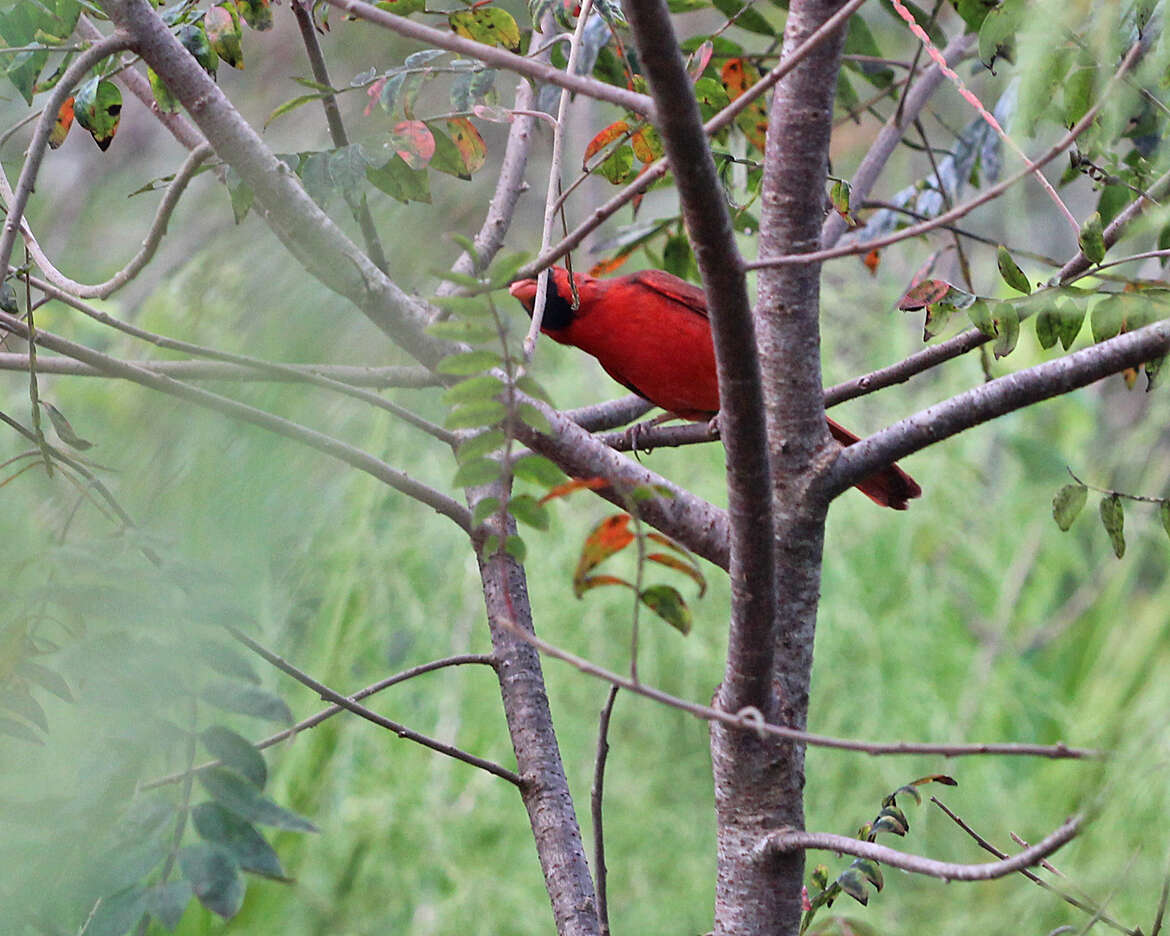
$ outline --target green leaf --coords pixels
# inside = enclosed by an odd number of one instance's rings
[[[1035,330],[1037,339],[1042,348],[1046,350],[1051,349],[1056,343],[1058,339],[1058,325],[1056,308],[1049,306],[1045,306],[1035,315]]]
[[[1110,294],[1103,298],[1094,305],[1091,315],[1091,331],[1094,342],[1101,342],[1119,335],[1126,321],[1126,313],[1129,302],[1125,294]]]
[[[1068,351],[1080,332],[1084,321],[1085,313],[1084,305],[1066,297],[1061,297],[1057,299],[1055,307],[1056,333],[1060,340],[1064,350]]]
[[[68,420],[61,411],[51,404],[44,400],[39,400],[41,406],[46,410],[55,431],[62,442],[79,451],[85,451],[92,448],[94,444],[80,437],[75,431]]]
[[[461,463],[465,461],[492,453],[504,445],[507,437],[503,430],[497,429],[489,429],[472,436],[461,443],[456,451],[456,460]]]
[[[258,31],[264,31],[272,28],[273,18],[269,0],[236,0],[236,4],[240,14],[248,26]]]
[[[75,97],[74,106],[75,117],[79,125],[89,131],[95,142],[102,151],[107,150],[115,135],[119,125],[122,106],[122,95],[117,85],[110,81],[94,77],[81,86]]]
[[[1007,356],[1015,347],[1018,341],[1019,331],[1019,318],[1015,307],[1005,302],[1000,302],[993,308],[993,318],[996,324],[998,336],[993,347],[993,352],[996,359]]]
[[[316,827],[312,823],[263,796],[255,786],[231,770],[217,767],[197,772],[197,779],[209,795],[223,807],[239,817],[249,821],[294,831],[317,832]]]
[[[222,675],[241,679],[254,684],[259,684],[261,679],[248,658],[234,648],[217,641],[207,639],[198,641],[194,645],[196,654],[212,669]]]
[[[256,686],[224,680],[205,686],[201,694],[203,699],[212,705],[223,710],[291,725],[293,719],[292,714],[286,703],[277,695]]]
[[[532,404],[521,402],[516,406],[516,416],[524,423],[538,432],[547,435],[552,434],[552,427],[546,416]]]
[[[230,852],[241,868],[273,879],[288,880],[275,851],[254,826],[213,802],[202,802],[192,809],[192,818],[196,831],[205,841],[222,846]]]
[[[451,483],[457,487],[474,487],[489,484],[498,480],[501,474],[501,465],[496,461],[486,458],[467,460],[459,466]]]
[[[852,862],[851,867],[855,869],[863,875],[875,888],[879,892],[883,889],[884,883],[883,876],[877,862],[871,859],[857,858]]]
[[[498,512],[500,504],[499,498],[495,497],[485,497],[476,503],[472,513],[472,525],[477,526],[481,524],[489,517]]]
[[[206,32],[201,24],[185,24],[178,29],[176,36],[185,49],[195,58],[199,65],[214,78],[218,61],[218,57],[213,49]]]
[[[486,342],[498,340],[499,334],[493,322],[478,322],[461,319],[451,319],[446,321],[437,322],[427,327],[426,332],[431,335],[438,338],[464,342],[470,344],[481,344]]]
[[[867,905],[868,901],[867,879],[857,870],[853,868],[849,868],[838,877],[836,883],[840,886],[842,891],[863,905]]]
[[[448,356],[439,361],[435,369],[440,373],[461,376],[470,376],[501,365],[504,359],[498,352],[481,349],[467,352],[460,352]]]
[[[759,34],[769,36],[776,36],[776,30],[762,14],[741,0],[713,0],[713,5],[729,20],[734,18],[737,27]]]
[[[524,540],[518,535],[510,535],[505,542],[504,548],[506,553],[516,561],[522,563],[526,560],[527,550]]]
[[[1053,517],[1059,528],[1063,531],[1068,531],[1075,519],[1086,503],[1087,495],[1087,488],[1081,484],[1067,484],[1058,491],[1053,500]]]
[[[508,510],[520,522],[540,530],[547,530],[550,523],[550,517],[545,507],[538,502],[536,498],[528,494],[521,494],[510,498]]]
[[[234,168],[228,165],[225,183],[228,191],[233,214],[234,221],[238,226],[246,217],[254,200],[254,192],[242,179]]]
[[[492,399],[504,389],[504,382],[496,376],[484,374],[472,377],[462,381],[445,391],[442,397],[444,404],[451,406],[476,400]]]
[[[365,171],[368,181],[384,193],[403,203],[414,201],[429,204],[431,200],[427,169],[415,169],[408,165],[402,157],[396,153],[381,167],[367,166]]]
[[[970,321],[977,329],[988,338],[994,339],[997,335],[995,323],[992,317],[989,304],[984,299],[978,299],[966,309]]]
[[[565,474],[556,464],[544,456],[533,454],[527,454],[513,460],[512,465],[512,471],[515,477],[532,482],[547,488],[555,486],[565,480]]]
[[[185,879],[189,881],[196,897],[204,907],[225,919],[230,919],[238,913],[243,903],[245,887],[238,863],[229,851],[222,846],[209,843],[197,843],[184,847],[179,853],[179,864]]]
[[[1170,536],[1170,501],[1162,501],[1159,507],[1159,514],[1162,525],[1168,536]]]
[[[193,889],[190,882],[182,879],[154,885],[146,890],[145,897],[146,909],[169,931],[173,931],[178,925],[193,895]]]
[[[1001,244],[997,250],[997,260],[999,271],[1003,279],[1011,288],[1026,294],[1031,294],[1032,290],[1031,284],[1027,277],[1015,262],[1005,246]]]
[[[1111,541],[1112,547],[1117,558],[1123,558],[1125,551],[1125,543],[1123,531],[1124,521],[1124,512],[1120,496],[1113,494],[1103,498],[1100,505],[1100,515],[1102,523]]]
[[[147,74],[152,93],[161,113],[173,114],[179,111],[180,105],[177,99],[153,69],[148,66]]]
[[[1078,238],[1078,243],[1086,258],[1093,264],[1099,264],[1105,258],[1106,248],[1103,236],[1103,226],[1100,212],[1094,212],[1082,225]]]
[[[125,890],[110,896],[104,896],[84,930],[85,936],[124,936],[138,921],[147,910],[146,889],[139,884]]]
[[[502,403],[493,399],[483,399],[466,402],[452,411],[444,421],[444,427],[451,429],[470,429],[493,425],[501,421],[508,413],[507,407]]]
[[[45,689],[64,701],[72,703],[74,699],[67,683],[62,677],[55,672],[41,665],[26,659],[17,663],[14,670],[16,674]]]
[[[200,737],[204,746],[211,755],[253,783],[259,789],[263,789],[267,780],[267,768],[263,757],[253,744],[238,734],[224,727],[216,725],[203,730]]]
[[[522,375],[516,381],[516,387],[529,396],[542,401],[553,407],[554,405],[550,396],[543,386],[534,378],[528,375]]]
[[[689,634],[692,626],[692,613],[678,590],[669,585],[652,585],[641,591],[640,600],[656,614],[681,633],[685,635]]]
[[[39,745],[44,745],[41,737],[31,728],[22,722],[0,716],[0,734]]]

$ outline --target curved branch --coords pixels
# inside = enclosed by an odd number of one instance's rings
[[[36,337],[39,345],[84,362],[111,376],[120,377],[258,426],[322,452],[371,475],[391,487],[415,499],[450,519],[466,532],[471,532],[471,512],[453,499],[365,452],[334,438],[270,413],[110,357],[38,328]],[[22,320],[0,311],[0,325],[27,339],[29,330]]]
[[[431,365],[451,350],[450,344],[424,334],[430,316],[424,303],[406,294],[371,262],[307,193],[293,172],[272,153],[252,127],[247,123],[216,84],[181,45],[155,11],[143,0],[101,0],[101,5],[119,29],[129,35],[133,47],[156,72],[202,130],[220,158],[233,167],[254,195],[254,203],[270,228],[305,269],[330,288],[354,302],[379,328],[422,363]]]
[[[507,781],[518,787],[522,786],[521,778],[516,773],[485,759],[469,753],[459,748],[426,736],[369,709],[352,699],[333,690],[253,640],[233,625],[225,625],[225,629],[238,641],[260,656],[272,665],[315,692],[322,698],[404,738],[452,758],[476,767]]]
[[[931,219],[890,234],[857,244],[830,248],[804,254],[796,253],[762,257],[745,265],[750,270],[808,264],[868,252],[917,236],[960,219],[973,210],[998,197],[1021,180],[1060,155],[1092,124],[1112,91],[1134,65],[1142,52],[1141,41],[1134,43],[1094,104],[1078,122],[1062,137],[1028,166],[960,205]]]
[[[77,282],[61,273],[47,257],[25,219],[21,217],[21,231],[30,254],[49,282],[79,298],[107,298],[137,275],[153,257],[166,231],[170,219],[188,184],[202,164],[212,153],[211,146],[205,143],[192,150],[184,161],[164,195],[138,252],[124,267],[103,283],[88,285]],[[6,175],[0,167],[0,195],[9,203],[14,199]]]
[[[804,849],[824,850],[874,860],[891,867],[948,881],[984,881],[1000,878],[1037,864],[1076,836],[1083,824],[1083,817],[1078,815],[1070,818],[1040,842],[1009,858],[1000,861],[977,864],[963,864],[939,861],[903,852],[884,846],[840,835],[786,829],[771,833],[755,848],[755,856],[762,860]]]
[[[432,423],[409,410],[375,393],[308,369],[297,369],[289,365],[275,363],[248,356],[235,354],[163,336],[119,320],[77,299],[49,283],[29,276],[30,283],[47,295],[76,309],[91,318],[121,332],[159,347],[208,358],[288,379],[316,385],[365,402],[376,408],[389,412],[411,425],[449,445],[453,445],[457,438],[454,433]]]
[[[913,125],[914,121],[946,77],[938,65],[934,64],[916,81],[903,98],[901,107],[890,116],[861,161],[850,182],[850,199],[853,204],[859,204],[867,198],[880,173],[901,141],[906,128]],[[974,47],[977,37],[974,33],[965,33],[953,39],[943,51],[944,59],[952,66],[967,56]],[[833,247],[848,228],[848,222],[837,212],[832,212],[822,224],[821,247],[826,248]]]
[[[73,92],[74,87],[89,70],[105,58],[130,48],[129,38],[117,33],[97,42],[72,61],[48,97],[29,146],[26,159],[13,194],[6,207],[6,216],[0,235],[0,279],[7,275],[11,255],[28,200],[33,190],[60,107]]]
[[[416,40],[481,61],[495,68],[503,69],[601,101],[610,103],[653,118],[653,103],[648,96],[583,76],[569,73],[546,63],[437,29],[385,11],[361,0],[325,0],[331,5],[355,17],[381,26],[402,36]]]
[[[156,361],[134,360],[125,363],[159,374],[183,380],[217,380],[250,382],[269,381],[307,382],[314,375],[320,375],[345,384],[377,388],[416,388],[442,386],[442,381],[424,368],[404,366],[368,367],[352,365],[309,364],[279,365],[279,372],[246,364],[211,361]],[[38,373],[88,377],[106,377],[104,371],[70,358],[47,358],[38,356],[36,367]],[[0,370],[24,372],[28,370],[28,355],[23,353],[0,352]]]
[[[1168,319],[1116,337],[1057,359],[988,382],[920,412],[842,450],[826,476],[827,490],[835,496],[877,469],[969,428],[1012,411],[1074,390],[1121,371],[1170,353],[1170,323]]]

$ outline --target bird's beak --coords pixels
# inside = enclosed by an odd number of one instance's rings
[[[537,280],[531,278],[518,281],[511,285],[509,290],[512,296],[518,299],[531,315],[534,305],[537,292]]]

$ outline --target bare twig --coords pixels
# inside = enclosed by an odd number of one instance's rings
[[[486,771],[519,787],[522,783],[519,775],[495,763],[471,754],[451,745],[438,741],[382,716],[348,697],[329,688],[257,642],[232,625],[225,625],[226,629],[234,638],[280,670],[319,694],[324,699],[394,733],[399,737],[413,741],[432,750]]]
[[[259,409],[124,362],[39,329],[37,336],[39,343],[50,349],[82,361],[112,376],[123,378],[263,428],[329,455],[367,473],[446,516],[467,532],[471,531],[470,510],[446,495],[424,484],[366,452],[332,437]],[[24,338],[28,338],[28,329],[21,320],[0,311],[0,324]]]
[[[599,719],[598,740],[591,797],[591,812],[594,847],[594,874],[601,934],[606,936],[610,933],[609,925],[607,895],[607,869],[605,859],[603,820],[603,800],[604,776],[609,749],[608,732],[611,717],[619,686],[611,685]]]
[[[440,659],[416,666],[379,681],[346,697],[351,701],[356,702],[392,686],[420,675],[451,666],[466,665],[485,665],[493,667],[497,664],[493,656],[486,654],[465,654]],[[333,704],[285,729],[255,743],[257,749],[262,750],[279,743],[317,725],[347,709],[338,704]],[[145,791],[178,782],[186,776],[186,772],[178,772],[141,784],[138,789]],[[190,768],[195,773],[223,765],[222,761],[212,760]]]
[[[782,830],[769,834],[755,849],[756,856],[762,860],[799,849],[818,849],[870,859],[895,868],[948,881],[985,881],[1005,876],[1030,866],[1054,852],[1074,837],[1083,823],[1082,816],[1073,816],[1035,845],[1009,858],[999,861],[981,864],[963,864],[939,861],[903,852],[874,843],[836,834],[812,833],[794,829]]]
[[[981,848],[1001,859],[1007,859],[1007,854],[985,839],[962,819],[933,795],[930,800],[937,806],[978,844]],[[1096,914],[1099,909],[1063,891],[1026,869],[1020,869],[1019,873],[1039,886],[1051,892],[1069,904],[1089,914]],[[1103,913],[1099,918],[1100,922],[1128,936],[1140,936],[1140,931],[1126,927]]]
[[[302,0],[292,0],[291,8],[297,23],[315,81],[326,87],[332,87],[325,58],[319,42],[310,9]],[[376,267],[384,273],[388,272],[388,266],[383,248],[368,206],[367,198],[363,192],[353,212],[361,230],[366,252]],[[331,140],[336,148],[347,146],[349,141],[335,95],[327,92],[321,99]]]
[[[21,231],[30,254],[49,282],[60,289],[80,298],[106,298],[129,282],[150,262],[166,232],[168,223],[186,187],[204,161],[213,153],[210,145],[203,144],[189,153],[163,196],[149,230],[135,256],[120,270],[104,282],[92,285],[79,283],[61,273],[47,257],[25,219],[21,218]],[[10,204],[13,197],[6,174],[0,168],[0,195]]]
[[[249,365],[216,361],[157,361],[136,360],[124,362],[157,373],[184,380],[304,382],[307,375],[316,374],[352,386],[416,388],[441,386],[443,381],[424,368],[405,366],[370,367],[357,365],[303,364],[280,365],[280,372]],[[106,377],[105,372],[70,358],[38,356],[37,367],[39,373],[88,377]],[[28,365],[27,354],[0,351],[0,371],[25,371]]]

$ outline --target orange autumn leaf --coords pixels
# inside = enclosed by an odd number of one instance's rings
[[[869,271],[871,275],[876,275],[880,262],[880,251],[875,248],[867,253],[863,258],[863,262]]]
[[[74,120],[74,97],[72,95],[64,101],[59,109],[55,123],[48,140],[49,146],[53,149],[59,148],[66,138]]]
[[[468,175],[473,174],[484,165],[486,158],[486,144],[479,132],[469,119],[461,117],[447,120],[447,126],[451,137],[463,159]]]
[[[928,279],[917,284],[907,291],[899,303],[898,308],[904,311],[914,311],[928,307],[944,298],[951,289],[951,285],[943,280]]]
[[[585,149],[583,160],[583,169],[588,167],[589,160],[609,144],[629,134],[629,127],[625,120],[620,120],[611,124],[595,135]]]
[[[592,267],[589,271],[589,275],[595,277],[603,277],[607,276],[615,271],[625,264],[632,255],[634,251],[630,250],[618,254],[611,258],[599,262]]]
[[[629,528],[631,517],[623,513],[610,516],[601,521],[588,536],[583,546],[573,578],[575,592],[579,596],[583,590],[582,585],[588,578],[591,571],[607,559],[624,549],[634,541],[635,535]]]
[[[564,497],[579,490],[599,490],[609,486],[610,482],[600,476],[586,479],[572,479],[550,488],[544,496],[540,498],[539,504],[543,505],[554,499]]]
[[[730,100],[734,101],[758,81],[760,77],[758,69],[741,58],[732,58],[725,62],[721,70],[721,82]],[[736,125],[754,146],[762,151],[765,145],[768,122],[767,112],[762,99],[757,98],[736,118]]]
[[[396,124],[392,132],[392,141],[396,148],[397,153],[412,169],[424,168],[434,155],[436,145],[433,135],[424,122],[417,120],[406,120]]]

